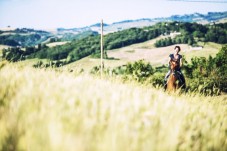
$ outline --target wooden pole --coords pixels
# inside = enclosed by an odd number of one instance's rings
[[[101,72],[100,70],[101,74],[101,79],[103,75],[103,65],[104,67],[103,58],[103,20],[101,20]]]

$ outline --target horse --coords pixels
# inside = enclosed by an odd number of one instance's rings
[[[180,88],[185,88],[185,83],[180,82],[180,75],[181,77],[180,73],[181,74],[180,72],[176,70],[178,68],[179,64],[179,62],[175,61],[170,61],[170,73],[167,83],[167,91],[175,91]]]

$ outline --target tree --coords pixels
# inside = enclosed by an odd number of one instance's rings
[[[221,35],[218,39],[218,43],[223,44],[227,43],[227,40],[225,36]]]

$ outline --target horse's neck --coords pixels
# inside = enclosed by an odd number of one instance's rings
[[[174,77],[173,73],[171,73],[167,84],[167,89],[170,90],[177,88],[176,87],[176,80],[177,80],[175,76]]]
[[[176,82],[177,78],[174,74],[176,73],[172,72],[170,75],[169,80],[169,82],[173,82],[172,83]]]

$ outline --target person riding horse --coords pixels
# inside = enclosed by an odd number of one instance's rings
[[[175,49],[175,53],[173,54],[171,54],[170,53],[168,62],[169,66],[169,70],[165,77],[164,82],[165,82],[164,85],[165,90],[167,87],[167,82],[169,77],[171,73],[170,64],[172,62],[176,62],[177,66],[175,70],[177,74],[178,79],[180,83],[181,86],[182,84],[182,88],[185,88],[186,84],[185,86],[185,79],[183,73],[181,71],[181,67],[183,66],[182,55],[179,54],[179,53],[181,50],[180,46],[175,46],[174,51]]]

